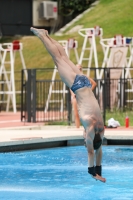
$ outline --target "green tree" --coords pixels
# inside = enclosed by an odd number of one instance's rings
[[[60,14],[62,16],[66,16],[77,15],[90,7],[90,5],[96,0],[64,0],[66,1],[62,0],[58,0],[59,15]]]

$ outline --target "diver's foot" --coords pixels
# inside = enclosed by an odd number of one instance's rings
[[[34,34],[35,35],[41,39],[44,39],[42,38],[46,35],[48,35],[48,31],[44,29],[38,29],[31,27],[30,29]]]

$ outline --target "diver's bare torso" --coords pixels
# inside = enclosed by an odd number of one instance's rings
[[[80,119],[85,129],[89,125],[93,124],[95,129],[103,129],[104,126],[103,121],[101,114],[101,112],[97,101],[93,93],[91,88],[85,87],[84,87],[75,91],[77,103]]]

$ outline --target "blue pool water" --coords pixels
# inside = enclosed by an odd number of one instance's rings
[[[85,147],[81,146],[74,147],[66,147],[32,151],[21,152],[11,153],[0,153],[0,200],[133,200],[133,146],[103,146],[103,175],[107,180],[106,184],[95,180],[87,173],[88,164],[87,166],[87,153]]]

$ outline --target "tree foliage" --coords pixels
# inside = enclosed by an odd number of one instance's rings
[[[90,6],[95,0],[58,0],[59,14],[63,16],[77,15],[78,14],[89,8]]]

